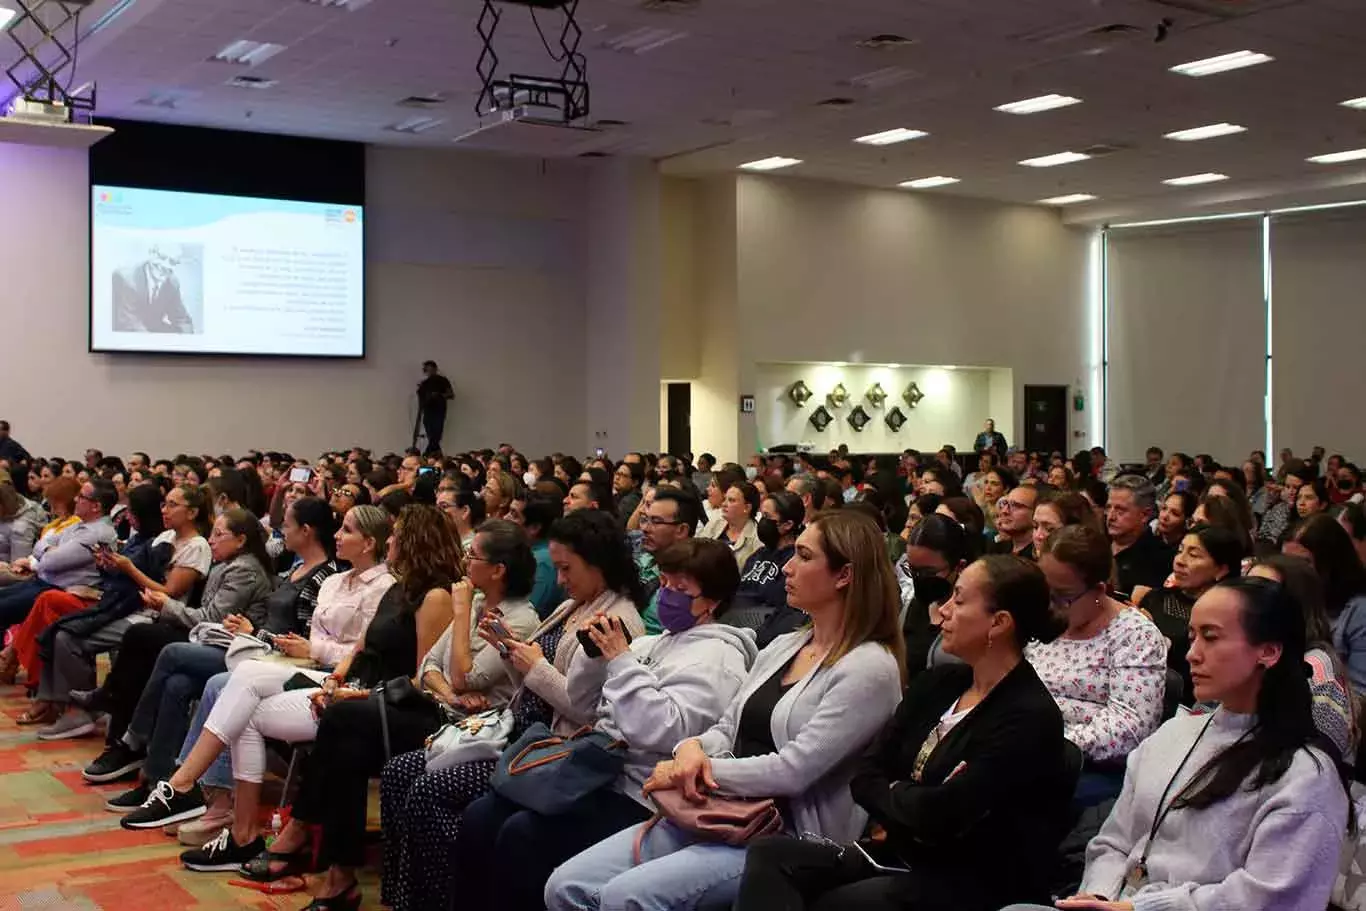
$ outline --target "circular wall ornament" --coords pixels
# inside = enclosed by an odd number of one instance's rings
[[[809,422],[815,427],[818,432],[824,432],[829,425],[834,419],[824,405],[821,405],[816,408],[809,417]]]
[[[884,419],[885,423],[892,432],[899,432],[907,421],[906,416],[898,406],[894,406],[886,415]]]
[[[857,405],[852,411],[848,417],[848,423],[853,427],[856,432],[862,432],[865,426],[873,420],[861,405]]]

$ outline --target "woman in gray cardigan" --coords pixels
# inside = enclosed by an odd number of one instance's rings
[[[872,519],[858,512],[819,513],[798,538],[795,555],[784,568],[788,602],[810,616],[810,627],[780,637],[760,653],[743,686],[718,723],[702,735],[680,743],[672,760],[658,764],[644,791],[678,789],[691,797],[709,792],[749,798],[776,798],[788,833],[815,833],[844,843],[858,838],[868,818],[855,804],[848,788],[855,761],[895,711],[901,697],[904,649],[898,622],[900,596],[882,536]],[[638,826],[617,833],[558,867],[546,886],[545,899],[550,911],[626,906],[684,908],[731,905],[744,867],[745,849],[697,839],[664,821],[647,833],[638,866],[632,857]]]

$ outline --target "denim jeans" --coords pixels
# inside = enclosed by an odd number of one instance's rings
[[[144,770],[147,779],[154,782],[169,778],[175,767],[178,748],[182,745],[190,725],[190,705],[202,693],[205,683],[212,677],[226,670],[224,649],[186,642],[177,642],[165,646],[158,655],[152,673],[139,698],[124,738],[132,747],[145,746],[147,754]]]
[[[37,578],[33,577],[4,588],[0,590],[0,635],[11,626],[18,625],[25,620],[39,595],[55,587]]]
[[[203,734],[204,725],[221,692],[226,686],[231,674],[225,671],[212,676],[204,686],[199,705],[184,740],[177,764],[184,764],[195,744]],[[226,744],[213,764],[200,780],[201,786],[232,790],[234,783],[230,751]]]
[[[643,910],[730,908],[737,894],[745,862],[745,848],[700,841],[666,821],[660,821],[646,834],[642,847],[642,863],[634,865],[633,848],[640,826],[634,826],[607,838],[562,864],[552,873],[545,890],[545,906],[552,911],[618,911],[629,908]]]

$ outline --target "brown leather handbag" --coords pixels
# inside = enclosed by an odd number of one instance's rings
[[[756,838],[781,832],[783,821],[775,801],[769,798],[757,799],[736,798],[719,795],[707,795],[702,803],[693,803],[686,798],[681,790],[672,789],[653,792],[650,797],[657,807],[656,815],[642,826],[635,840],[633,858],[635,865],[641,863],[643,842],[651,828],[662,819],[704,840],[741,847]]]

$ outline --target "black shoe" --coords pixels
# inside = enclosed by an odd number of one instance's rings
[[[141,807],[148,799],[151,793],[151,787],[145,783],[141,782],[135,787],[108,800],[105,805],[106,810],[117,813],[128,813]]]
[[[357,884],[352,884],[346,891],[336,896],[325,898],[316,898],[302,910],[304,911],[359,911],[362,897]]]
[[[69,693],[69,698],[72,704],[92,714],[108,713],[109,709],[108,703],[109,699],[107,691],[100,687],[90,690],[74,690]]]
[[[107,783],[117,781],[136,773],[142,768],[146,755],[144,751],[133,750],[121,741],[107,746],[104,751],[82,771],[83,779],[91,783]]]
[[[259,836],[246,845],[239,845],[233,840],[230,826],[224,828],[217,838],[200,848],[188,850],[180,855],[181,862],[187,869],[198,872],[238,872],[242,865],[250,861],[266,849],[265,840]]]
[[[182,793],[175,791],[169,781],[161,781],[154,787],[141,805],[123,818],[120,824],[127,829],[145,829],[156,828],[197,818],[206,812],[206,804],[201,790],[197,784],[189,791]]]

